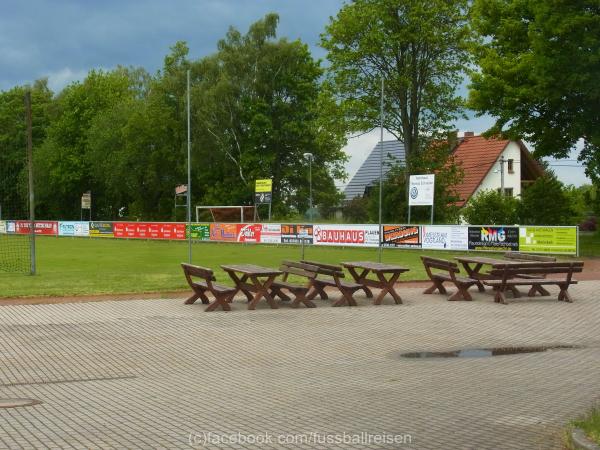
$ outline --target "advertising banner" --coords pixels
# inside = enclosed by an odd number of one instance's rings
[[[282,234],[281,231],[282,227],[281,224],[262,224],[260,239],[260,243],[266,243],[277,244],[281,243]]]
[[[318,245],[334,245],[357,246],[362,246],[377,247],[379,244],[379,234],[378,225],[323,225],[314,225],[314,243]]]
[[[534,227],[520,227],[519,232],[519,247],[520,251],[542,253],[552,253],[577,254],[577,231],[576,227]]]
[[[409,206],[428,205],[433,205],[434,199],[435,174],[430,174],[428,175],[411,175],[409,178]]]
[[[425,249],[450,250],[468,250],[468,227],[464,226],[421,226],[422,240],[422,248]]]
[[[35,221],[35,229],[34,231],[36,235],[58,235],[58,221]],[[30,233],[30,228],[31,222],[27,221],[15,221],[15,232],[19,234],[26,234]]]
[[[191,238],[195,240],[210,240],[210,228],[209,224],[201,224],[195,223],[191,225]],[[188,236],[186,234],[186,239]]]
[[[383,225],[383,237],[382,246],[405,248],[419,248],[421,245],[420,226],[389,225]]]
[[[308,245],[313,243],[313,225],[289,224],[281,224],[281,243],[299,244],[303,242]]]
[[[210,240],[215,241],[236,242],[238,233],[238,224],[222,223],[210,223]]]
[[[185,240],[185,231],[186,225],[183,223],[158,223],[136,222],[114,222],[113,227],[114,237],[121,238],[146,239],[160,239],[181,240]]]
[[[6,221],[0,221],[0,234],[6,234],[7,232],[7,230]]]
[[[14,221],[6,221],[6,233],[16,233],[16,222]]]
[[[468,226],[468,249],[473,250],[504,251],[519,251],[519,227],[513,227],[483,226],[475,227]]]
[[[95,221],[97,222],[90,222],[89,229],[89,235],[92,237],[114,237],[113,228],[113,222],[101,222]]]
[[[237,230],[237,242],[246,242],[259,243],[261,240],[262,224],[239,224]]]
[[[59,230],[58,232],[59,236],[82,236],[89,237],[89,222],[73,221],[68,221],[66,222],[59,222]]]

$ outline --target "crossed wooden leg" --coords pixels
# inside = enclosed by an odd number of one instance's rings
[[[560,290],[558,298],[559,301],[564,301],[569,303],[573,302],[573,301],[568,291],[569,284],[562,284],[560,285],[559,286]]]
[[[291,305],[292,308],[296,308],[302,303],[308,308],[315,308],[316,306],[312,301],[307,298],[306,297],[307,291],[308,290],[305,289],[301,290],[297,290],[294,292],[295,298],[292,302]]]
[[[208,298],[204,293],[204,291],[194,289],[194,294],[187,299],[184,303],[185,304],[193,304],[199,298],[200,298],[203,304],[209,304],[210,302]]]
[[[325,291],[325,286],[320,284],[317,284],[313,283],[310,287],[308,294],[307,293],[306,298],[310,300],[314,299],[318,294],[322,300],[325,300],[329,298],[326,292]]]
[[[535,297],[538,292],[539,292],[541,296],[548,296],[551,294],[544,287],[538,284],[534,284],[529,291],[528,294],[529,297]]]
[[[375,305],[379,305],[382,303],[384,296],[388,293],[392,296],[396,304],[402,304],[402,300],[399,294],[395,291],[394,286],[396,282],[400,275],[400,273],[394,273],[387,281],[383,273],[377,273],[377,276],[381,284],[381,290],[378,296],[373,303]]]
[[[256,289],[255,295],[250,302],[248,306],[248,310],[254,310],[258,302],[264,297],[272,309],[277,309],[278,305],[277,303],[270,294],[269,290],[276,276],[277,275],[270,275],[263,283],[259,280],[257,276],[250,277],[251,280]]]
[[[442,294],[447,294],[447,291],[443,285],[443,281],[436,278],[432,278],[432,280],[430,280],[434,283],[422,293],[425,294],[430,294],[434,293],[436,289]]]
[[[456,283],[457,291],[452,295],[448,298],[448,301],[455,301],[462,300],[473,301],[472,297],[468,291],[468,288],[473,285],[473,284]]]
[[[216,295],[215,296],[215,300],[211,303],[209,305],[204,311],[209,312],[214,311],[217,307],[221,306],[224,311],[230,311],[231,309],[230,303],[235,295],[236,291],[230,291],[232,292]]]
[[[494,301],[497,303],[505,304],[506,305],[507,304],[505,296],[503,291],[501,287],[498,287],[495,291]]]
[[[356,283],[361,284],[363,283],[362,291],[363,289],[368,299],[373,297],[373,293],[369,288],[368,286],[364,285],[363,282],[369,272],[369,269],[363,269],[363,270],[360,275],[357,273],[355,268],[353,267],[347,267],[348,270],[351,275]]]

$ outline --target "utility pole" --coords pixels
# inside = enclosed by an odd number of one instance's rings
[[[30,232],[31,239],[30,246],[30,275],[36,275],[36,260],[35,237],[35,203],[33,177],[33,171],[32,126],[31,95],[31,91],[29,89],[25,94],[26,125],[27,131],[27,147],[28,169],[29,208]]]
[[[382,242],[383,238],[382,219],[382,201],[383,179],[383,146],[384,124],[384,79],[382,75],[381,82],[381,88],[380,111],[380,150],[379,154],[380,158],[380,166],[379,189],[379,234],[378,257],[378,261],[381,262],[382,260]]]
[[[187,218],[188,240],[188,261],[191,265],[192,261],[191,214],[191,129],[190,106],[190,71],[188,68],[187,73]]]

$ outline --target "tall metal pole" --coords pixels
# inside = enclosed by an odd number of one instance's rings
[[[381,92],[380,115],[380,150],[379,154],[380,158],[380,165],[379,188],[379,232],[378,255],[378,261],[381,262],[382,260],[382,242],[383,238],[382,219],[382,202],[383,194],[382,196],[383,184],[383,144],[384,122],[384,79],[382,76],[381,83]]]
[[[312,154],[309,160],[309,198],[310,218],[310,222],[313,223],[313,206],[312,185],[312,160],[313,158]]]
[[[28,169],[29,208],[30,232],[30,275],[36,275],[36,259],[35,236],[35,199],[34,194],[33,171],[32,126],[31,95],[29,89],[25,94],[26,125],[27,131],[27,147]]]
[[[190,71],[188,68],[187,73],[187,217],[188,239],[188,263],[192,263],[192,236],[191,229],[191,128],[190,105]]]

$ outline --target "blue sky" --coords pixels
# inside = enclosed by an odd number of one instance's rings
[[[0,91],[47,76],[52,90],[58,91],[71,81],[82,79],[91,68],[111,69],[118,65],[141,66],[151,72],[158,70],[171,45],[180,39],[189,43],[191,58],[198,58],[215,51],[217,42],[231,25],[245,32],[249,25],[269,12],[276,12],[280,15],[279,35],[294,39],[300,39],[308,44],[316,57],[325,58],[325,52],[318,47],[319,36],[331,17],[335,15],[344,2],[340,0],[114,0],[31,0],[26,2],[17,0],[2,0],[2,12],[0,16]],[[346,150],[350,158],[347,169],[350,176],[356,171],[378,139],[378,131],[350,140]],[[582,168],[558,167],[554,169],[564,182],[580,185],[586,181]],[[456,123],[457,129],[483,132],[491,123],[491,117],[482,117]],[[575,151],[570,158],[577,158]]]

